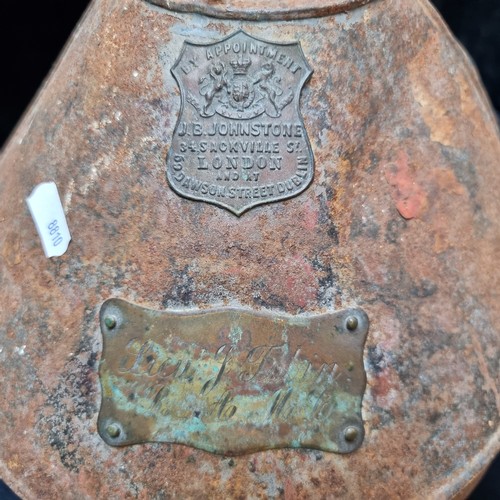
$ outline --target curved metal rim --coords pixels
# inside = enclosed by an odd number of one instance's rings
[[[225,1],[210,3],[208,1],[195,3],[185,0],[146,0],[147,2],[171,11],[202,14],[211,17],[223,19],[232,19],[258,21],[275,20],[293,20],[319,17],[323,17],[348,11],[360,7],[373,1],[374,0],[329,0],[325,5],[318,1],[318,5],[310,4],[298,5],[291,0],[287,0],[288,5],[284,7],[278,6],[267,5],[262,2],[265,6],[260,7],[256,7],[254,2],[243,0],[243,6],[234,7],[229,5]]]

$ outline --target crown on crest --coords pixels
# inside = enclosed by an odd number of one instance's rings
[[[245,58],[241,55],[240,57],[230,62],[231,65],[233,69],[235,75],[246,75],[249,68],[251,64],[251,60],[249,58]]]

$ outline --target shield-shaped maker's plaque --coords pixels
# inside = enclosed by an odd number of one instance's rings
[[[257,39],[241,30],[226,38],[206,46],[185,41],[180,57],[172,69],[181,91],[181,109],[167,159],[167,178],[174,191],[187,198],[209,202],[227,209],[237,215],[260,204],[290,198],[305,190],[313,178],[313,154],[299,109],[301,89],[312,73],[298,42],[279,44]]]

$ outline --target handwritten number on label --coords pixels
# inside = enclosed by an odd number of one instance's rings
[[[49,234],[50,234],[52,243],[54,247],[58,246],[61,242],[62,244],[63,239],[59,231],[60,231],[59,225],[57,220],[53,220],[48,226]]]
[[[40,183],[36,186],[26,200],[37,231],[41,241],[44,253],[47,258],[61,256],[67,251],[71,236],[56,184],[53,181]]]

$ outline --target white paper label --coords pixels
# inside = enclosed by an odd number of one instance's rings
[[[43,247],[46,257],[55,257],[63,255],[67,250],[71,237],[59,195],[55,182],[44,182],[35,187],[31,194],[27,199],[27,203],[33,219]]]

